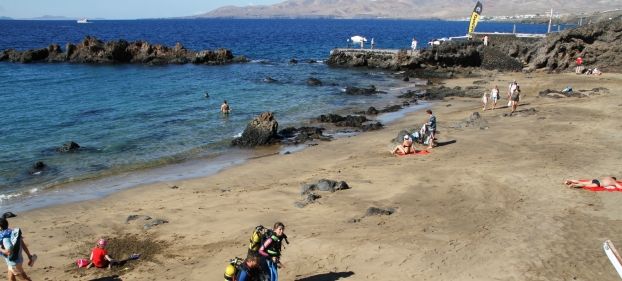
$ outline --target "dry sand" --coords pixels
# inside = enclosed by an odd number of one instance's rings
[[[96,269],[74,269],[74,259],[88,256],[88,246],[102,236],[113,238],[130,233],[144,235],[163,242],[163,248],[152,262],[146,259],[134,263],[135,267],[121,272],[120,277],[99,280],[221,280],[227,259],[245,255],[248,238],[254,225],[283,221],[291,243],[283,251],[281,280],[327,281],[331,280],[618,280],[617,275],[602,250],[602,241],[610,239],[622,246],[622,193],[597,193],[566,188],[561,181],[566,178],[589,178],[622,174],[621,150],[622,74],[608,74],[598,77],[577,76],[573,74],[501,74],[490,72],[483,78],[500,86],[503,95],[510,79],[518,79],[525,96],[520,110],[535,108],[537,113],[503,117],[509,109],[481,112],[480,99],[450,98],[436,104],[434,109],[439,121],[439,142],[457,141],[434,149],[431,155],[401,158],[388,155],[393,139],[401,129],[418,127],[428,119],[424,112],[413,113],[382,130],[321,144],[290,155],[275,155],[254,159],[209,177],[177,182],[165,182],[124,191],[103,199],[30,211],[10,220],[11,225],[23,228],[30,250],[40,256],[34,268],[25,268],[34,280],[86,280],[118,274]],[[323,178],[346,181],[353,189],[322,194],[318,202],[303,208],[295,208],[301,184],[314,182]],[[605,87],[611,91],[584,98],[549,99],[536,97],[539,90],[563,88],[571,84],[575,90]],[[140,222],[126,223],[126,218],[133,214],[165,219],[168,223],[144,231]],[[453,127],[477,110],[487,122],[486,129]],[[368,207],[397,208],[394,215],[363,217]],[[448,79],[447,86],[469,86],[477,79]]]

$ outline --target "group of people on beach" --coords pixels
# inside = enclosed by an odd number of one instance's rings
[[[395,147],[391,150],[391,154],[398,154],[403,155],[412,154],[416,152],[414,144],[415,143],[415,139],[419,139],[424,145],[427,141],[428,146],[427,149],[432,149],[435,145],[435,140],[437,129],[437,124],[436,117],[430,109],[427,109],[426,112],[428,115],[428,121],[425,123],[420,132],[416,132],[412,134],[405,134],[403,138],[403,142]]]
[[[264,229],[261,225],[254,231],[251,237],[249,246],[247,250],[247,256],[241,264],[228,267],[225,272],[225,281],[278,281],[278,268],[282,267],[281,256],[283,242],[289,243],[285,232],[285,225],[281,222],[276,222],[272,229]],[[257,229],[261,226],[262,230]]]
[[[508,89],[507,96],[508,102],[508,106],[511,110],[511,113],[515,112],[517,107],[520,100],[520,96],[521,92],[520,87],[515,79],[513,82],[509,84]],[[494,85],[496,86],[489,92],[484,92],[482,99],[483,111],[487,111],[489,102],[491,103],[491,110],[496,109],[496,105],[500,98],[500,94],[499,90],[498,85]]]

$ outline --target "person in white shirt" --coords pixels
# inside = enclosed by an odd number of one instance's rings
[[[496,84],[495,86],[492,90],[490,96],[492,103],[492,110],[496,109],[496,106],[497,102],[499,99],[500,98],[498,86]]]
[[[414,53],[416,51],[417,47],[417,41],[415,37],[413,37],[411,44],[412,52]]]

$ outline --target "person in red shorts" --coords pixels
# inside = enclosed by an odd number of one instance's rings
[[[90,268],[94,266],[98,268],[103,268],[107,267],[110,268],[112,264],[116,261],[111,258],[108,254],[107,250],[105,249],[107,245],[107,241],[104,239],[98,239],[97,246],[93,248],[90,257],[90,264],[86,268]]]

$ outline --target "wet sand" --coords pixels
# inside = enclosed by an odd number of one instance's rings
[[[577,76],[573,74],[501,74],[486,71],[484,77],[446,80],[447,86],[471,86],[475,80],[488,80],[490,85],[498,83],[503,97],[509,80],[518,79],[524,95],[519,114],[504,118],[507,108],[482,112],[479,98],[448,98],[433,107],[439,122],[439,142],[448,144],[433,149],[430,155],[399,158],[389,155],[392,141],[401,129],[418,127],[428,119],[424,112],[411,113],[382,130],[320,144],[292,154],[260,157],[205,178],[152,184],[123,191],[102,199],[56,206],[20,213],[10,223],[23,229],[30,250],[40,256],[35,268],[25,268],[34,280],[87,280],[121,274],[117,280],[221,280],[227,259],[245,255],[248,238],[254,226],[283,221],[291,243],[283,251],[281,280],[618,280],[617,275],[602,250],[602,242],[607,238],[622,246],[621,193],[597,193],[566,188],[561,182],[566,178],[590,178],[614,175],[622,176],[620,119],[622,74],[608,74],[598,77]],[[152,259],[139,261],[131,269],[112,272],[94,269],[75,271],[73,263],[77,258],[88,257],[88,243],[104,236],[114,240],[127,234],[137,234],[158,241],[164,246]],[[315,182],[323,178],[345,181],[353,188],[333,193],[319,192],[322,198],[304,208],[294,207],[302,184]],[[610,90],[582,98],[537,98],[537,92],[546,89],[563,89],[569,84],[577,91],[603,87]],[[146,215],[169,222],[145,230],[140,219],[126,223],[128,215]],[[477,110],[486,123],[481,126],[462,128],[458,126]],[[389,216],[364,216],[368,207],[395,208],[396,212]]]

